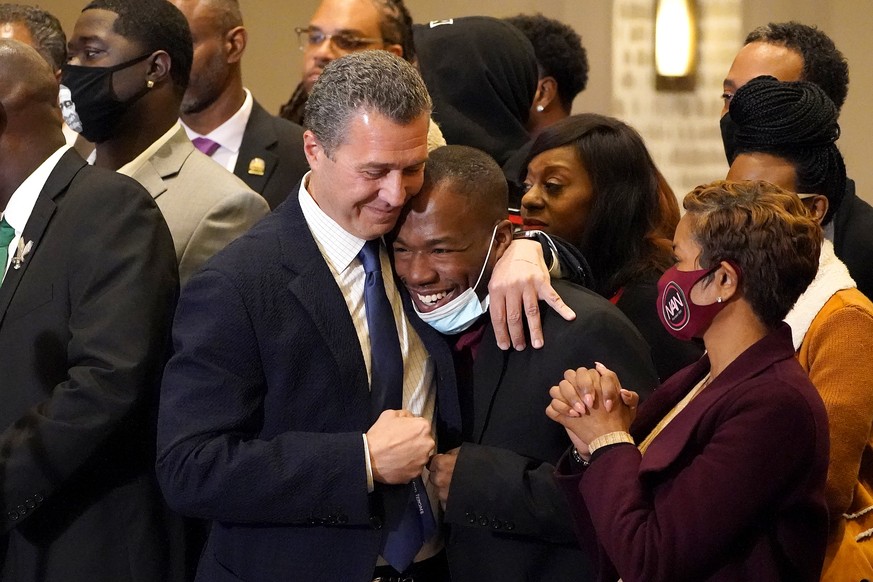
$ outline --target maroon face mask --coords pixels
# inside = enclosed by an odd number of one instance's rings
[[[722,302],[717,302],[707,305],[699,305],[691,301],[691,291],[697,282],[716,270],[720,265],[718,264],[713,268],[690,271],[681,271],[675,266],[665,271],[658,283],[658,313],[662,323],[669,333],[681,340],[687,341],[695,337],[700,337],[709,326],[717,314],[725,307],[726,303]],[[739,268],[733,265],[739,275]]]

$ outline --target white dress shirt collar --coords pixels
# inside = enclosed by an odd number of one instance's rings
[[[366,241],[347,232],[321,209],[307,190],[310,172],[308,172],[301,181],[298,197],[303,214],[310,229],[323,254],[337,273],[343,272],[357,256]]]
[[[203,135],[193,130],[182,122],[184,128],[190,139],[201,137],[206,138],[218,144],[219,148],[211,155],[212,159],[230,171],[233,172],[247,125],[253,109],[253,98],[251,92],[244,88],[245,96],[243,104],[235,114],[219,126],[207,134]]]
[[[9,243],[6,263],[0,266],[0,273],[5,273],[14,256],[24,229],[31,215],[36,202],[49,177],[61,158],[71,146],[65,144],[48,157],[44,162],[25,179],[13,193],[4,212],[0,215],[15,229],[15,236]]]
[[[8,203],[3,216],[19,235],[24,229],[39,195],[43,189],[51,173],[63,155],[71,147],[65,144],[58,149],[22,182],[12,195]]]

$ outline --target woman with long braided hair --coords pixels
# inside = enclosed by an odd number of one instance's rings
[[[829,544],[821,580],[840,581],[873,578],[873,405],[873,303],[858,290],[845,265],[835,256],[832,242],[825,240],[820,253],[818,274],[785,319],[791,326],[797,357],[821,395],[828,413],[831,445],[826,495],[830,517]],[[738,153],[728,175],[728,179],[763,179],[799,194],[813,215],[827,230],[845,192],[846,169],[835,143],[840,133],[835,106],[818,86],[807,82],[780,82],[771,77],[758,77],[738,90],[730,106]]]

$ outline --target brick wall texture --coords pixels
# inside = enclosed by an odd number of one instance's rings
[[[650,0],[614,0],[613,29],[613,89],[612,114],[630,124],[640,132],[658,166],[669,182],[680,201],[696,185],[723,178],[727,170],[718,124],[721,107],[722,82],[744,37],[742,26],[742,0],[697,0],[698,36],[699,44],[695,85],[692,91],[676,92],[656,90],[654,63],[654,2]]]

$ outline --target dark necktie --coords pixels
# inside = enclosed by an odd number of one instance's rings
[[[385,290],[379,257],[380,243],[379,239],[366,242],[358,256],[363,265],[366,274],[364,296],[371,348],[371,421],[375,421],[384,410],[398,410],[402,408],[403,361],[393,311]],[[436,524],[422,479],[420,477],[403,486],[389,486],[376,483],[377,490],[381,495],[385,513],[385,522],[383,530],[381,554],[391,566],[400,572],[406,570],[422,546],[436,531]]]
[[[220,144],[210,139],[201,137],[197,137],[192,140],[193,145],[201,152],[206,155],[211,157],[217,150],[220,146]]]
[[[15,230],[4,218],[0,218],[0,284],[4,280],[8,257],[8,247],[15,236]]]

